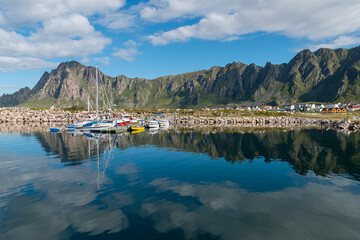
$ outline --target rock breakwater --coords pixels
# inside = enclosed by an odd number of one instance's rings
[[[34,122],[45,123],[52,122],[50,123],[59,122],[65,123],[67,122],[78,121],[82,121],[90,118],[90,116],[79,112],[75,113],[69,111],[59,110],[34,110],[23,108],[4,108],[0,110],[0,123],[29,123]]]

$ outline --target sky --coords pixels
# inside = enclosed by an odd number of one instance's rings
[[[102,72],[110,76],[122,75],[152,79],[157,77],[207,69],[213,66],[224,66],[231,62],[254,63],[263,67],[268,62],[275,64],[287,62],[303,49],[316,50],[320,48],[348,48],[360,45],[360,0],[197,0],[81,0],[0,0],[0,95],[14,92],[25,86],[32,88],[45,72],[54,69],[62,62],[75,60],[87,66],[93,66],[97,64]]]

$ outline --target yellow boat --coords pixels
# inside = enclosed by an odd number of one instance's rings
[[[131,135],[140,133],[146,131],[144,130],[137,130],[135,131],[131,131],[130,133]]]
[[[141,131],[145,130],[145,127],[141,127],[131,126],[130,129],[130,131]]]

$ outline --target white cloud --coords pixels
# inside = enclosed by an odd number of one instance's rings
[[[334,40],[327,43],[326,43],[311,45],[309,48],[314,51],[320,48],[337,48],[350,46],[356,44],[360,44],[360,37],[350,36],[340,36]]]
[[[137,46],[138,45],[135,41],[131,40],[129,40],[123,44],[127,48],[118,49],[113,55],[121,58],[126,61],[133,61],[135,60],[135,56],[142,54],[142,53],[138,51]]]
[[[124,60],[129,61],[133,61],[135,60],[135,56],[140,54],[138,50],[135,48],[131,48],[127,49],[120,49],[112,55],[122,58]]]
[[[97,57],[99,58],[94,58],[94,60],[102,65],[109,65],[110,63],[110,59],[111,61],[110,57]]]
[[[104,48],[112,42],[110,38],[104,37],[101,32],[95,30],[94,26],[89,21],[88,16],[95,14],[106,14],[117,10],[125,4],[125,0],[106,0],[100,1],[92,0],[88,1],[82,0],[65,0],[61,1],[49,0],[39,0],[35,1],[23,0],[18,0],[10,1],[0,0],[0,58],[9,60],[9,63],[1,67],[1,71],[11,71],[19,69],[32,69],[31,67],[38,69],[45,66],[53,66],[45,59],[64,58],[85,58],[90,55],[102,52]],[[39,64],[32,64],[35,62]]]
[[[103,37],[100,33],[95,31],[80,35],[75,38],[75,31],[70,30],[62,35],[52,31],[52,29],[47,29],[45,28],[37,33],[32,34],[29,36],[24,36],[15,32],[10,32],[0,29],[0,55],[5,56],[22,56],[44,58],[77,57],[84,57],[91,54],[99,53],[104,49],[106,45],[111,43],[110,39]],[[74,24],[73,29],[78,29],[79,25]],[[85,25],[84,28],[89,27]],[[59,31],[63,31],[60,28]]]
[[[167,44],[171,42],[180,42],[189,40],[195,38],[209,40],[224,40],[235,39],[239,36],[259,32],[279,33],[294,38],[306,38],[312,40],[322,40],[335,37],[341,35],[347,35],[360,30],[360,2],[355,0],[346,0],[342,1],[332,0],[320,0],[316,1],[308,0],[301,1],[293,0],[271,0],[265,1],[259,0],[255,1],[251,0],[222,0],[224,1],[188,0],[183,1],[175,0],[155,0],[141,6],[141,17],[150,21],[159,22],[164,22],[172,19],[200,17],[201,19],[195,24],[182,26],[172,30],[149,35],[148,39],[155,45]]]
[[[37,35],[40,38],[47,35],[59,37],[59,36],[63,37],[72,38],[79,36],[85,36],[92,35],[95,31],[93,26],[89,22],[87,18],[82,15],[78,14],[70,14],[72,15],[67,15],[63,17],[53,18],[43,23],[43,28],[38,30],[38,33],[31,36],[36,39]]]
[[[24,57],[42,59],[45,63],[48,59],[61,58],[87,58],[91,55],[101,53],[106,47],[112,43],[110,32],[107,38],[100,30],[96,30],[94,24],[99,24],[110,30],[128,30],[135,27],[141,28],[150,24],[152,30],[154,24],[176,21],[178,27],[161,31],[164,24],[155,25],[160,31],[147,33],[145,38],[138,32],[138,38],[148,40],[154,45],[163,45],[171,43],[188,41],[192,39],[233,41],[241,38],[245,35],[259,32],[280,34],[293,38],[304,38],[313,41],[311,48],[327,47],[331,48],[347,46],[359,43],[360,21],[360,1],[356,0],[302,0],[207,0],[155,0],[143,1],[136,5],[124,9],[127,0],[11,0],[0,0],[0,56],[13,58]],[[140,54],[137,46],[124,45],[124,48],[118,49],[113,55],[128,61],[134,61],[136,56]],[[191,19],[192,24],[185,24],[185,20]]]
[[[63,1],[55,0],[14,0],[10,1],[6,0],[0,0],[0,11],[2,11],[6,19],[6,23],[11,26],[27,26],[51,19],[52,18],[75,13],[82,14],[88,16],[98,13],[99,14],[104,14],[110,12],[114,12],[125,5],[125,0],[104,0],[100,1],[96,0],[61,0]]]
[[[108,28],[113,30],[120,29],[127,29],[136,26],[136,18],[137,18],[136,14],[132,14],[124,12],[118,12],[114,13],[109,13],[104,15],[103,18],[101,18],[96,22]]]
[[[20,87],[12,85],[0,85],[0,89],[19,89]]]
[[[82,13],[87,15],[91,15],[95,13],[102,13],[110,11],[115,11],[125,5],[126,0],[100,0],[102,1],[96,0],[65,0],[65,5],[72,11]]]
[[[43,60],[38,58],[24,57],[10,57],[0,56],[0,72],[14,71],[17,70],[30,70],[48,68],[52,68],[57,67],[58,63],[51,62],[47,62]],[[1,86],[2,89],[5,86]],[[17,88],[19,87],[14,87]]]
[[[139,4],[138,8],[142,18],[154,22],[165,22],[177,18],[192,18],[200,16],[206,16],[207,14],[216,12],[221,13],[227,13],[239,8],[244,1],[234,0],[211,0],[213,1],[205,0],[152,0],[147,3]],[[250,4],[255,1],[249,1]]]
[[[129,40],[125,42],[124,45],[125,46],[130,48],[131,47],[136,47],[138,45],[135,41],[131,40]]]
[[[0,0],[0,9],[4,16],[5,20],[4,24],[8,26],[32,26],[37,25],[37,23],[47,19],[65,14],[68,11],[65,5],[60,1],[50,0],[14,0],[10,1],[4,0]]]

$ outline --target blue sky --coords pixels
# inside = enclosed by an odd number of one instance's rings
[[[301,0],[149,0],[145,1],[103,0],[0,0],[0,94],[14,92],[23,86],[33,87],[45,71],[51,71],[61,62],[75,60],[85,65],[93,65],[98,64],[101,71],[111,76],[124,75],[131,77],[141,77],[152,79],[161,76],[181,73],[225,65],[232,62],[254,63],[262,66],[268,61],[277,64],[287,62],[299,51],[307,48],[313,50],[323,47],[329,48],[352,47],[360,44],[360,0]]]

